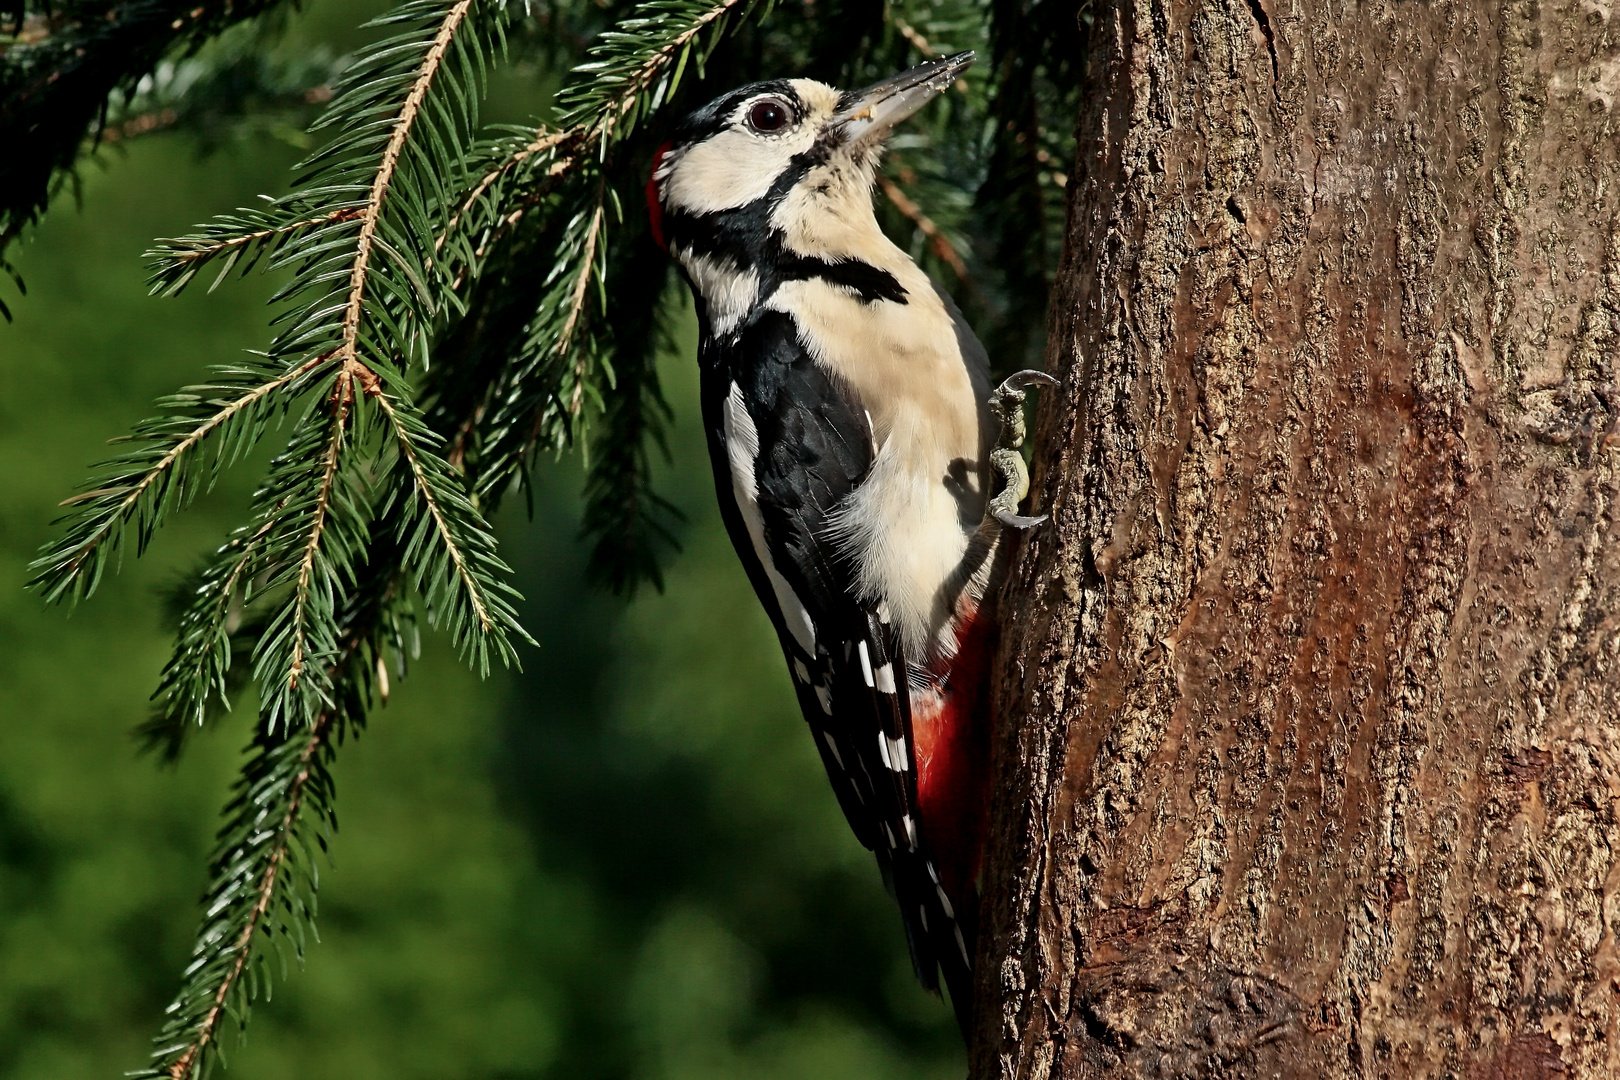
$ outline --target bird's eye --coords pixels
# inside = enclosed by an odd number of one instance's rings
[[[768,134],[779,132],[792,122],[792,111],[781,99],[767,98],[754,103],[747,114],[747,124],[755,133]]]

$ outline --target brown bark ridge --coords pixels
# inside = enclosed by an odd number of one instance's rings
[[[1620,544],[1616,544],[1620,331],[1620,3],[1603,0],[1096,0],[1088,106],[1081,119],[1048,364],[1065,382],[1040,411],[1034,503],[1054,518],[1020,544],[1008,580],[997,692],[1000,709],[973,1070],[975,1078],[1446,1077],[1492,1080],[1620,1076]]]

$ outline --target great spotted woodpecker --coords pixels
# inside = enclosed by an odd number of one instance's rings
[[[724,95],[687,117],[657,155],[647,193],[655,236],[675,258],[697,299],[702,405],[721,511],[742,562],[780,637],[803,711],[842,808],[859,841],[873,850],[901,910],[917,977],[934,990],[941,970],[965,1035],[970,1017],[977,872],[985,828],[988,736],[985,684],[993,627],[982,605],[1001,528],[1036,524],[1014,512],[1028,485],[1016,449],[995,446],[1001,422],[1021,440],[1021,388],[1043,375],[1021,372],[992,396],[984,350],[952,301],[880,230],[872,206],[874,171],[890,131],[953,83],[974,57],[962,52],[850,94],[806,78],[763,82]],[[992,501],[986,493],[999,470],[1008,487]]]

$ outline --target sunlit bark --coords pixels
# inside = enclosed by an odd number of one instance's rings
[[[1006,592],[992,831],[974,1077],[1606,1077],[1620,1074],[1620,545],[1616,541],[1620,335],[1620,24],[1607,1],[1112,0],[1094,5],[1089,104],[1079,121],[1067,240],[1047,363],[1066,383],[1041,409],[1033,503],[1054,518],[1020,545]]]

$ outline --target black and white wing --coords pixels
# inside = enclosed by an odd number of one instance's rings
[[[758,595],[777,628],[805,716],[841,805],[857,838],[874,852],[901,909],[918,978],[931,989],[937,987],[936,969],[942,966],[960,1021],[971,999],[970,946],[940,883],[920,829],[906,662],[896,633],[875,607],[858,599],[853,558],[835,542],[834,514],[871,469],[874,450],[869,418],[851,390],[837,384],[804,350],[789,316],[764,310],[726,346],[706,342],[703,366],[705,415],[723,518]]]

